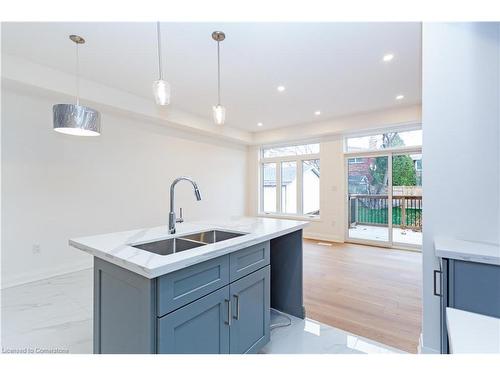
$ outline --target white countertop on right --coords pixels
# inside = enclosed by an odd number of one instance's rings
[[[481,242],[460,240],[453,238],[437,236],[434,240],[435,254],[437,257],[455,259],[474,262],[490,264],[496,265],[500,265],[500,244],[494,244]]]
[[[450,346],[450,353],[456,354],[469,353],[500,353],[500,319],[493,317],[483,315],[447,307],[446,310],[446,317],[448,334]]]

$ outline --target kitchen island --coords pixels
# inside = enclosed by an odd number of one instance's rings
[[[70,245],[94,256],[94,353],[256,353],[270,340],[270,307],[301,318],[304,318],[302,268],[302,230],[308,222],[265,218],[242,217],[223,221],[202,221],[178,224],[175,234],[169,234],[166,226],[71,239]]]

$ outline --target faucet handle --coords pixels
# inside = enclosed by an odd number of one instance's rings
[[[176,218],[176,222],[179,223],[180,223],[184,222],[183,215],[183,211],[181,207],[180,210],[179,218]]]

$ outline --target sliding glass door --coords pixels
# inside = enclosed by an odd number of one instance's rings
[[[410,248],[420,248],[422,243],[422,218],[423,214],[422,195],[422,132],[419,128],[414,130],[390,131],[378,134],[355,136],[345,138],[347,193],[347,220],[346,237],[348,241],[365,243],[384,246],[392,246]]]
[[[348,212],[348,238],[358,240],[388,245],[390,242],[390,228],[389,224],[391,212],[389,210],[389,183],[390,179],[389,156],[367,156],[365,157],[357,157],[347,158]]]
[[[420,152],[404,152],[387,152],[346,158],[348,192],[347,197],[347,241],[377,245],[416,248],[422,247],[422,215],[423,211],[422,196],[422,156]]]

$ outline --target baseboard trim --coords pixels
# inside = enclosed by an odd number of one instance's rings
[[[418,354],[441,354],[440,351],[434,349],[423,345],[423,337],[422,332],[419,337]]]
[[[0,289],[5,289],[41,280],[70,273],[87,269],[92,268],[92,262],[88,260],[84,261],[86,262],[81,262],[60,267],[50,269],[35,273],[23,274],[17,276],[6,280],[2,280],[0,287]]]
[[[310,232],[304,232],[303,234],[303,238],[307,239],[323,241],[326,241],[338,243],[344,243],[344,239],[337,236],[323,235],[325,234]]]

